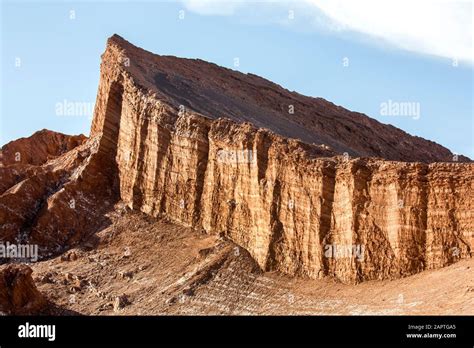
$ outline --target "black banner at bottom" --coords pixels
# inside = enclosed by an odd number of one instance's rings
[[[0,348],[32,345],[36,346],[102,345],[125,345],[136,346],[152,344],[157,345],[227,345],[234,344],[257,345],[274,344],[291,346],[302,345],[367,345],[371,344],[428,346],[440,345],[474,347],[474,317],[454,316],[435,317],[429,316],[380,316],[338,317],[334,316],[288,317],[195,317],[176,317],[166,316],[144,317],[95,317],[78,316],[74,317],[0,317]]]

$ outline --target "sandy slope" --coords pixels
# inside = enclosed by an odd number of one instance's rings
[[[153,314],[265,314],[363,315],[376,314],[412,315],[419,314],[474,314],[474,260],[461,261],[448,267],[393,281],[371,281],[356,285],[343,285],[330,280],[309,280],[290,278],[272,273],[261,273],[246,251],[225,240],[121,209],[117,210],[111,214],[112,225],[100,232],[89,241],[84,249],[74,249],[61,257],[33,265],[34,275],[40,290],[61,309],[59,313],[65,314],[70,313],[116,315]]]

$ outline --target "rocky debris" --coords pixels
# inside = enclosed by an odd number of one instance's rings
[[[139,271],[143,271],[147,269],[149,266],[150,265],[142,265],[138,266],[137,270]]]
[[[40,276],[36,279],[35,280],[40,283],[47,284],[51,284],[55,283],[55,279],[54,279],[57,275],[57,273],[55,272],[48,272]]]
[[[37,290],[32,277],[32,269],[26,265],[16,264],[11,264],[0,268],[0,311],[8,315],[34,315],[39,314],[47,308],[47,301],[43,295]]]
[[[61,261],[76,261],[79,257],[78,252],[74,250],[71,250],[61,255]]]
[[[128,296],[124,294],[121,295],[116,297],[115,298],[113,305],[113,308],[114,312],[118,312],[126,306],[130,304],[130,302]]]
[[[69,273],[65,273],[64,276],[65,282],[68,283],[74,280],[75,278],[75,276],[71,273],[67,272]]]
[[[87,280],[78,278],[76,278],[72,283],[70,290],[72,292],[79,292],[81,291],[89,284]]]
[[[210,254],[215,250],[215,247],[209,247],[211,248],[206,248],[199,250],[199,257],[204,258]]]
[[[97,307],[97,310],[100,314],[100,312],[107,311],[113,309],[113,304],[111,303],[104,303]]]
[[[165,302],[167,305],[172,305],[176,303],[177,299],[177,297],[173,297],[166,299]]]
[[[190,287],[186,287],[186,288],[182,290],[184,291],[181,293],[185,296],[186,296],[190,297],[193,296],[195,291],[194,288]]]
[[[40,291],[65,310],[86,315],[301,315],[349,315],[353,314],[392,315],[408,314],[413,315],[474,315],[473,295],[466,290],[473,285],[474,274],[473,259],[463,260],[442,269],[424,271],[418,274],[400,279],[361,283],[356,285],[342,284],[330,278],[316,280],[286,276],[276,272],[259,272],[256,263],[244,249],[235,252],[235,244],[230,241],[220,241],[211,235],[203,235],[198,231],[178,225],[166,223],[159,219],[150,219],[143,213],[134,212],[120,217],[114,222],[117,232],[115,238],[109,241],[107,237],[111,227],[98,232],[99,250],[89,253],[111,254],[109,267],[99,269],[84,256],[74,263],[60,262],[58,257],[33,264],[34,274],[41,275],[54,270],[61,274],[70,273],[81,276],[93,283],[84,291],[69,293],[69,286],[45,283],[38,284]],[[113,311],[114,297],[125,294],[133,301],[118,312]],[[146,269],[134,275],[133,282],[119,278],[115,270],[136,271],[141,265],[147,265]],[[133,245],[134,257],[124,260],[119,258],[125,245]],[[211,261],[220,259],[219,250],[225,251],[224,260],[220,267],[209,267]],[[212,248],[216,250],[203,259],[196,257],[201,249]],[[154,237],[161,234],[166,237],[164,243],[154,243]],[[404,301],[400,305],[399,296],[402,292]],[[186,295],[187,290],[192,290],[192,296]],[[69,302],[73,295],[76,301]]]
[[[132,255],[131,248],[129,247],[125,247],[124,250],[122,257],[123,258],[127,258],[131,256]]]
[[[119,271],[118,274],[121,279],[124,279],[129,280],[133,278],[134,272],[132,271]]]

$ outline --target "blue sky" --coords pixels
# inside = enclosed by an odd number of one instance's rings
[[[204,59],[226,67],[254,73],[305,95],[321,97],[354,111],[362,112],[384,123],[390,123],[408,132],[437,142],[456,152],[474,158],[472,34],[465,34],[466,29],[472,28],[472,4],[464,3],[451,14],[458,17],[442,17],[450,11],[433,12],[433,21],[426,12],[417,19],[415,7],[407,20],[388,21],[398,14],[398,7],[384,14],[387,19],[369,26],[363,26],[371,20],[363,10],[332,8],[324,3],[310,4],[307,0],[273,3],[235,1],[224,6],[207,1],[154,2],[24,2],[2,1],[1,18],[2,49],[1,54],[1,90],[0,145],[44,128],[71,134],[89,133],[90,115],[62,115],[57,112],[58,105],[65,101],[93,105],[97,91],[100,59],[107,38],[115,33],[154,53]],[[419,118],[408,115],[381,115],[381,104],[390,101],[397,103],[417,103],[420,109]],[[453,29],[449,36],[441,37],[437,32],[438,26]],[[418,25],[433,29],[416,32]],[[239,58],[240,66],[234,68],[234,58]],[[471,18],[470,23],[466,23],[466,14]],[[450,32],[447,28],[439,33]]]

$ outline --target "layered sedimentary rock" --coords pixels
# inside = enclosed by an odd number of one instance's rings
[[[474,166],[467,157],[456,157],[446,148],[317,98],[301,96],[254,75],[236,72],[201,61],[154,55],[134,46],[115,35],[109,40],[102,58],[100,81],[90,138],[86,142],[80,139],[69,152],[46,149],[38,163],[33,162],[34,154],[22,168],[9,162],[0,170],[2,189],[0,195],[0,240],[39,244],[42,257],[49,257],[79,243],[107,222],[106,212],[118,200],[125,202],[130,208],[229,239],[246,249],[262,269],[312,278],[331,276],[345,282],[397,278],[432,268],[442,267],[471,255],[474,241],[473,197],[474,189]]]
[[[6,144],[0,149],[0,194],[22,180],[27,176],[34,172],[35,168],[42,165],[49,160],[66,153],[84,142],[87,138],[83,135],[75,136],[71,136],[43,129],[26,138],[17,139]]]
[[[113,181],[110,166],[103,167],[103,163],[108,163],[97,152],[99,139],[92,137],[86,141],[84,136],[69,136],[49,131],[41,131],[28,138],[24,138],[7,144],[2,148],[2,152],[7,154],[0,170],[0,243],[14,243],[18,245],[35,244],[39,247],[39,259],[45,258],[62,252],[71,246],[75,245],[105,223],[107,219],[103,213],[117,200],[116,185]],[[0,257],[0,263],[12,261]],[[9,153],[14,159],[9,161]],[[16,158],[22,159],[18,164]],[[39,149],[36,157],[35,149]]]
[[[2,146],[1,153],[0,164],[3,166],[18,164],[27,165],[41,165],[51,159],[61,155],[84,143],[87,138],[83,135],[73,136],[67,135],[60,133],[44,129],[35,133],[31,136],[27,138],[23,138],[12,141]]]
[[[133,208],[211,233],[221,233],[248,250],[263,269],[316,278],[329,275],[346,282],[402,277],[426,269],[445,266],[463,257],[470,257],[474,238],[473,200],[474,186],[474,166],[470,163],[452,162],[456,157],[448,150],[432,142],[411,136],[396,128],[384,125],[363,115],[350,112],[323,100],[300,96],[253,75],[244,75],[200,61],[157,56],[135,47],[117,36],[108,40],[101,67],[101,77],[91,135],[100,138],[98,151],[113,169],[120,186],[120,198]],[[293,105],[298,116],[286,114],[287,105]],[[350,154],[372,158],[353,158]]]
[[[212,119],[223,117],[228,118],[238,123],[248,122],[258,127],[263,127],[285,137],[300,139],[307,143],[323,144],[342,154],[346,152],[349,156],[379,157],[390,160],[431,162],[436,161],[453,161],[453,155],[449,150],[434,142],[410,135],[395,127],[383,124],[363,114],[350,111],[320,98],[312,98],[289,91],[267,80],[252,74],[245,74],[218,66],[198,59],[185,59],[168,56],[155,55],[131,44],[115,34],[109,41],[103,58],[98,100],[104,102],[107,91],[111,87],[119,98],[124,88],[138,88],[145,94],[155,95],[154,99],[173,108],[173,114],[180,110],[191,110]],[[101,131],[104,114],[97,113],[93,122],[93,131]],[[128,77],[132,77],[133,83],[128,87]],[[458,156],[460,161],[469,160],[465,157]],[[150,104],[151,109],[160,107]]]

